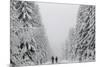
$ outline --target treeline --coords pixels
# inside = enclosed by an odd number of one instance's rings
[[[77,18],[76,28],[71,29],[70,36],[70,41],[69,46],[70,44],[69,52],[69,56],[72,61],[77,61],[81,62],[90,61],[95,61],[95,6],[91,5],[80,5],[80,6]]]
[[[38,5],[34,2],[29,1],[25,1],[11,0],[10,5],[10,60],[11,64],[16,65],[35,65],[45,63],[47,60],[48,52],[47,48],[48,50],[47,45],[47,40],[45,36],[44,29],[42,25],[40,16],[39,11]]]

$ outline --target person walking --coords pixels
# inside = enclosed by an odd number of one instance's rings
[[[52,63],[53,65],[54,63],[54,57],[53,56],[51,57]]]
[[[57,55],[55,59],[56,63],[58,63],[58,59]]]

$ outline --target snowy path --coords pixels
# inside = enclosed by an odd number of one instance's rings
[[[51,52],[51,54],[54,56],[58,56],[61,60],[64,56],[64,50],[65,42],[68,36],[69,29],[75,26],[76,22],[77,13],[78,11],[79,5],[65,5],[61,4],[47,3],[38,3],[40,10],[40,12],[42,20],[43,23],[45,28],[46,34],[48,38],[50,45],[49,45],[51,49],[52,54]]]

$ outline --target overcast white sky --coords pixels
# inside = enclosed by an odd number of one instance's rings
[[[64,45],[65,41],[67,38],[69,29],[74,26],[75,26],[76,22],[77,15],[78,11],[79,5],[75,5],[63,4],[47,3],[38,3],[40,10],[41,17],[42,19],[42,23],[43,23],[46,30],[46,34],[48,37],[50,45],[51,48],[54,53],[55,57],[56,55],[60,57],[61,57],[62,53],[63,55],[63,51],[62,49]]]

